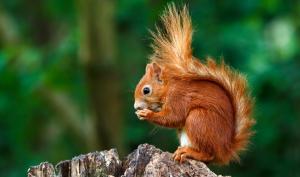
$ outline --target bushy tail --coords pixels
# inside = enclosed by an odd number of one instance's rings
[[[152,46],[154,52],[152,56],[151,55],[151,60],[161,64],[163,66],[176,69],[185,72],[185,68],[189,65],[193,57],[192,54],[191,41],[192,43],[192,32],[193,34],[191,20],[186,6],[183,7],[182,11],[178,11],[172,2],[167,8],[161,18],[164,26],[164,31],[162,31],[156,26],[156,33],[152,32],[151,33],[154,39]]]
[[[217,64],[213,59],[208,59],[205,65],[201,62],[193,57],[191,45],[193,31],[190,16],[185,5],[181,11],[177,10],[174,4],[170,4],[167,8],[162,17],[162,20],[164,27],[163,31],[157,28],[157,32],[152,34],[154,39],[153,48],[154,52],[150,59],[158,64],[162,67],[168,70],[168,74],[174,75],[174,77],[195,77],[213,81],[219,84],[227,91],[231,98],[234,107],[236,124],[235,136],[232,145],[232,152],[228,157],[228,159],[223,159],[225,163],[233,159],[238,159],[238,152],[245,149],[252,134],[251,128],[255,121],[251,116],[253,101],[248,92],[247,87],[247,82],[244,76],[230,68],[222,62],[221,64]]]

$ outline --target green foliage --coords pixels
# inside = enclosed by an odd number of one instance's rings
[[[0,176],[24,176],[28,166],[47,160],[51,162],[56,162],[82,153],[86,153],[87,149],[78,143],[77,139],[67,126],[40,93],[41,88],[50,88],[67,95],[78,108],[82,118],[89,109],[87,94],[86,81],[82,65],[79,61],[80,35],[78,7],[75,1],[70,0],[66,1],[52,0],[39,1],[3,0],[0,5]],[[217,171],[224,174],[235,176],[300,176],[300,134],[298,128],[300,124],[300,112],[299,108],[300,98],[300,55],[299,44],[300,34],[299,27],[300,3],[296,1],[262,0],[244,1],[213,1],[204,0],[200,1],[188,1],[195,29],[193,45],[195,56],[202,58],[210,56],[218,59],[224,57],[225,61],[235,68],[247,75],[252,91],[252,95],[256,97],[255,116],[257,124],[254,128],[256,132],[248,152],[242,155],[241,164],[232,164],[227,167],[213,167]],[[151,51],[149,45],[151,41],[148,29],[153,29],[167,1],[148,1],[136,0],[132,1],[120,0],[115,3],[115,21],[116,25],[119,73],[122,77],[122,89],[121,95],[123,106],[124,131],[123,138],[127,152],[135,149],[137,145],[145,142],[153,144],[165,150],[174,151],[177,145],[176,136],[174,130],[161,129],[137,119],[133,109],[133,92],[136,84],[143,74],[147,58]]]

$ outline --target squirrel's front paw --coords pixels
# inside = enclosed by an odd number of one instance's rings
[[[150,117],[153,113],[154,112],[148,109],[142,109],[144,110],[140,110],[136,111],[136,113],[139,119],[142,120],[150,118]]]

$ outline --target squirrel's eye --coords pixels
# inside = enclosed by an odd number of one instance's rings
[[[145,86],[143,89],[143,94],[145,95],[149,95],[151,92],[151,88],[149,86]]]

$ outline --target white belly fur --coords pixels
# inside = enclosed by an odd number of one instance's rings
[[[191,141],[190,140],[185,131],[186,130],[182,130],[179,134],[180,144],[181,147],[185,146],[192,147]]]

